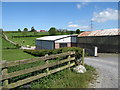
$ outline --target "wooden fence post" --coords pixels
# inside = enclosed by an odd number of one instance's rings
[[[2,75],[7,75],[8,73],[8,68],[3,68],[2,73],[4,74]],[[3,86],[7,86],[8,84],[8,79],[7,79],[3,81]]]
[[[69,62],[68,60],[69,71],[70,69],[70,60],[71,56],[69,54],[68,58]]]
[[[85,49],[83,49],[82,58],[82,64],[84,67],[84,59]]]
[[[2,69],[2,75],[8,75],[8,68],[6,67]],[[8,84],[8,79],[4,80],[3,81],[3,86],[7,86],[9,83]],[[3,62],[6,63],[5,59]]]
[[[48,73],[49,72],[49,68],[46,68],[46,72]],[[45,62],[47,65],[49,63],[47,59]]]
[[[47,60],[45,60],[45,64],[48,64],[50,62]],[[46,68],[47,75],[49,72],[49,68]],[[49,55],[47,54],[46,54],[45,57]]]

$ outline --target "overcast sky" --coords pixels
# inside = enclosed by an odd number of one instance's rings
[[[93,23],[93,30],[105,29],[118,28],[118,3],[116,2],[3,2],[2,5],[2,21],[3,29],[7,31],[11,31],[20,29],[23,30],[23,28],[27,28],[29,29],[33,26],[38,30],[49,30],[50,27],[54,27],[62,29],[76,30],[78,28],[81,30],[87,31],[91,30],[90,26],[91,22],[90,22],[92,19]]]

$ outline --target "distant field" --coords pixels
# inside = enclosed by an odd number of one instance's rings
[[[11,31],[7,32],[3,32],[8,36],[9,39],[19,44],[20,45],[24,46],[25,45],[35,46],[35,39],[41,37],[48,35],[49,35],[49,32],[35,32],[37,33],[31,32],[16,32],[18,31],[14,32],[9,32]],[[59,32],[55,35],[62,35],[60,34],[64,35],[68,35],[68,33],[64,33],[66,32],[62,33]],[[20,37],[22,36],[30,36],[28,37]],[[23,41],[24,39],[24,43]],[[16,37],[17,36],[19,37]]]
[[[13,41],[14,41],[14,42],[19,44],[20,45],[24,46],[25,45],[35,46],[35,39],[38,37],[22,37],[18,38],[8,38]],[[23,42],[24,39],[24,44]]]
[[[15,33],[9,32],[10,33],[5,32],[6,36],[7,35],[9,39],[23,46],[24,45],[36,46],[35,45],[35,39],[41,37],[36,35],[41,35],[41,36],[45,35],[49,35],[49,33],[47,32],[36,32],[38,33],[30,32],[26,32],[22,33],[24,32],[19,32]],[[22,37],[12,38],[12,36],[29,36],[32,35],[34,36],[35,35],[38,37]],[[24,43],[23,41],[24,39]]]
[[[15,46],[2,38],[2,60],[12,61],[17,60],[25,59],[29,58],[33,58],[34,56],[31,55],[26,53],[19,49],[14,49],[17,47]]]
[[[2,54],[3,55],[2,58],[4,60],[10,60],[8,61],[15,60],[19,60],[28,58],[32,58],[35,56],[32,56],[26,53],[19,49],[14,49],[17,47],[15,46],[2,38],[2,49],[3,47]],[[17,38],[19,37],[15,38],[12,38],[12,36],[24,36],[37,35],[41,35],[41,36],[45,35],[49,35],[49,33],[47,32],[41,32],[37,33],[31,32],[23,32],[25,33],[21,32],[13,32],[15,33],[11,32],[4,32],[6,36],[7,35],[9,39],[23,46],[26,45],[35,46],[35,39],[40,37],[21,37]],[[23,41],[24,39],[24,43]]]
[[[31,32],[14,32],[16,33],[10,32],[4,32],[8,37],[17,36],[21,36],[34,35],[49,35],[49,32],[35,32],[37,33]]]

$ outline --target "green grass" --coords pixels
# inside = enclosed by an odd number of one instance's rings
[[[22,37],[18,38],[11,38],[10,40],[14,41],[14,42],[19,44],[20,45],[24,46],[25,45],[35,46],[35,39],[38,37]],[[23,42],[24,39],[24,44]]]
[[[12,36],[23,36],[34,35],[49,35],[49,33],[47,32],[38,32],[35,34],[33,33],[35,32],[26,32],[22,33],[24,32],[12,33],[13,32],[9,33],[6,33],[5,31],[5,33],[8,37],[9,39],[23,46],[24,45],[36,46],[35,45],[35,39],[40,37],[22,37],[16,38],[12,38]],[[24,39],[24,43],[22,42]]]
[[[12,61],[24,59],[31,58],[35,57],[31,55],[24,52],[22,51],[24,50],[17,49],[16,46],[10,43],[3,38],[2,39],[2,60]]]
[[[95,68],[91,67],[92,66],[85,65],[85,66],[87,70],[88,71],[83,74],[79,74],[74,72],[67,69],[64,70],[48,76],[35,81],[31,83],[31,88],[88,88],[90,81],[91,83],[93,79],[94,80],[93,74],[96,74],[96,72]]]
[[[33,58],[35,57],[31,55],[24,52],[22,51],[24,50],[16,49],[3,49],[2,52],[2,60],[12,61],[25,59],[29,58]]]
[[[94,79],[93,74],[97,73],[96,72],[94,68],[90,66],[86,65],[87,72],[83,74],[78,74],[72,71],[70,71],[67,69],[64,70],[48,76],[37,80],[33,82],[31,82],[31,88],[87,88],[89,83],[90,82]],[[22,51],[24,50],[17,49],[2,49],[2,60],[12,61],[25,59],[29,58],[33,58],[36,56],[33,56],[24,52]],[[43,62],[35,62],[35,63],[18,66],[12,67],[11,67],[7,70],[10,72],[12,72],[28,68],[35,66],[42,65],[45,63]],[[40,72],[42,71],[38,71],[38,72],[26,74],[25,75],[21,75],[21,76],[10,79],[9,83],[10,82],[17,82],[15,81],[20,80],[26,77],[29,77],[33,75],[33,74],[35,75],[39,73]],[[6,42],[3,38],[2,42],[3,40],[2,46],[5,48],[5,47],[14,48],[14,45],[13,45],[8,42]],[[29,44],[30,40],[32,41],[33,39],[30,38],[35,38],[33,37],[26,37],[28,38],[24,37],[26,38],[25,44],[32,45],[34,44]],[[16,40],[14,41],[20,42],[22,41]],[[55,61],[51,61],[51,63],[53,62]]]
[[[3,38],[2,39],[2,47],[3,49],[8,48],[16,48],[16,46],[10,43]]]
[[[49,32],[36,32],[36,34],[33,33],[35,32],[15,32],[17,33],[8,32],[10,33],[4,32],[8,37],[17,36],[21,36],[34,35],[49,35]]]
[[[18,43],[18,44],[23,46],[26,45],[35,46],[35,42],[36,38],[38,38],[42,36],[43,35],[49,35],[49,32],[36,32],[36,34],[33,33],[35,32],[18,32],[14,33],[12,32],[7,33],[9,32],[4,32],[8,37],[8,38],[16,43]],[[35,37],[20,37],[18,38],[19,37],[15,38],[11,37],[13,36],[29,36],[30,35],[42,35],[38,37],[39,36]],[[66,35],[69,33],[62,33],[63,34],[62,35]],[[58,31],[57,35],[61,35],[61,32],[60,34]],[[23,42],[24,39],[24,44]]]

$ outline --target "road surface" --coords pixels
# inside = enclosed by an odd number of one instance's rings
[[[85,63],[92,66],[96,68],[97,71],[99,76],[95,82],[93,82],[95,83],[91,85],[91,88],[118,88],[118,54],[107,54],[103,53],[105,54],[99,54],[99,57],[86,57],[85,59]]]

